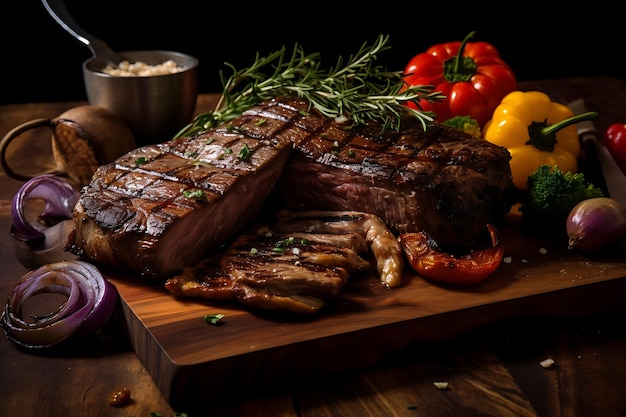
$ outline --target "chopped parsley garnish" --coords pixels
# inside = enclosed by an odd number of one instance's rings
[[[243,148],[240,150],[239,155],[238,154],[239,159],[244,161],[248,159],[249,159],[250,155],[251,154],[250,149],[247,145],[248,144],[244,144]]]
[[[182,193],[184,197],[189,198],[202,199],[206,199],[205,191],[196,189],[194,190],[182,190]]]
[[[143,164],[147,162],[147,159],[144,157],[139,157],[135,160],[135,164],[138,166]]]
[[[210,324],[215,325],[223,324],[219,321],[225,317],[225,315],[220,313],[216,313],[218,314],[208,314],[203,316],[203,319],[206,323]]]
[[[289,238],[281,240],[277,242],[276,243],[273,249],[274,252],[278,252],[280,253],[284,252],[287,248],[293,246],[297,244],[305,245],[309,243],[309,241],[308,240],[303,238],[299,239],[295,239],[294,237],[289,237]]]

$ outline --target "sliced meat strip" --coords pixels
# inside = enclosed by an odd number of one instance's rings
[[[214,255],[192,267],[183,268],[182,273],[166,280],[165,288],[174,295],[219,300],[233,299],[256,309],[287,311],[298,313],[314,313],[325,307],[329,301],[337,297],[340,291],[347,283],[350,276],[370,270],[370,264],[359,253],[367,254],[368,248],[361,236],[350,233],[336,235],[305,233],[276,233],[262,228],[260,232],[242,234],[235,239],[223,253]]]
[[[378,274],[382,283],[389,287],[401,286],[404,268],[404,257],[401,245],[382,220],[377,216],[372,214],[354,211],[305,210],[300,211],[282,210],[276,214],[279,221],[274,227],[274,231],[282,233],[288,232],[303,231],[311,233],[356,233],[361,235],[369,246],[376,260]]]

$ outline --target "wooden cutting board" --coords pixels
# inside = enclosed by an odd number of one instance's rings
[[[440,285],[423,279],[407,269],[404,286],[392,289],[385,289],[374,275],[354,278],[329,310],[312,317],[289,316],[247,310],[244,305],[193,299],[175,299],[160,285],[143,281],[136,277],[108,274],[121,296],[120,319],[126,327],[133,347],[167,400],[175,407],[191,402],[216,399],[248,389],[258,392],[318,375],[371,366],[412,343],[439,341],[488,323],[508,318],[540,315],[579,316],[612,309],[626,303],[626,244],[622,244],[613,251],[591,256],[567,249],[565,240],[550,240],[524,232],[518,215],[510,215],[506,224],[500,228],[501,239],[505,247],[505,260],[496,272],[480,285],[466,288]],[[216,313],[225,314],[219,326],[207,324],[202,316]]]

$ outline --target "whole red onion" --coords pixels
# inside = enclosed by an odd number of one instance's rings
[[[626,235],[626,210],[620,203],[613,199],[608,197],[598,197],[584,200],[577,204],[571,211],[566,222],[566,229],[569,239],[569,249],[575,248],[587,252],[592,252],[616,242]]]

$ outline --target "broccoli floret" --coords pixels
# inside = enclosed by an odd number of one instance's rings
[[[562,172],[557,166],[551,167],[547,165],[542,165],[532,174],[528,178],[525,198],[520,207],[524,221],[534,226],[548,230],[564,230],[564,225],[569,214],[576,204],[583,200],[594,197],[601,197],[605,194],[601,189],[586,181],[583,173]]]
[[[480,127],[476,119],[469,116],[458,116],[458,115],[444,121],[443,124],[447,126],[470,134],[476,137],[481,137],[481,132]]]

